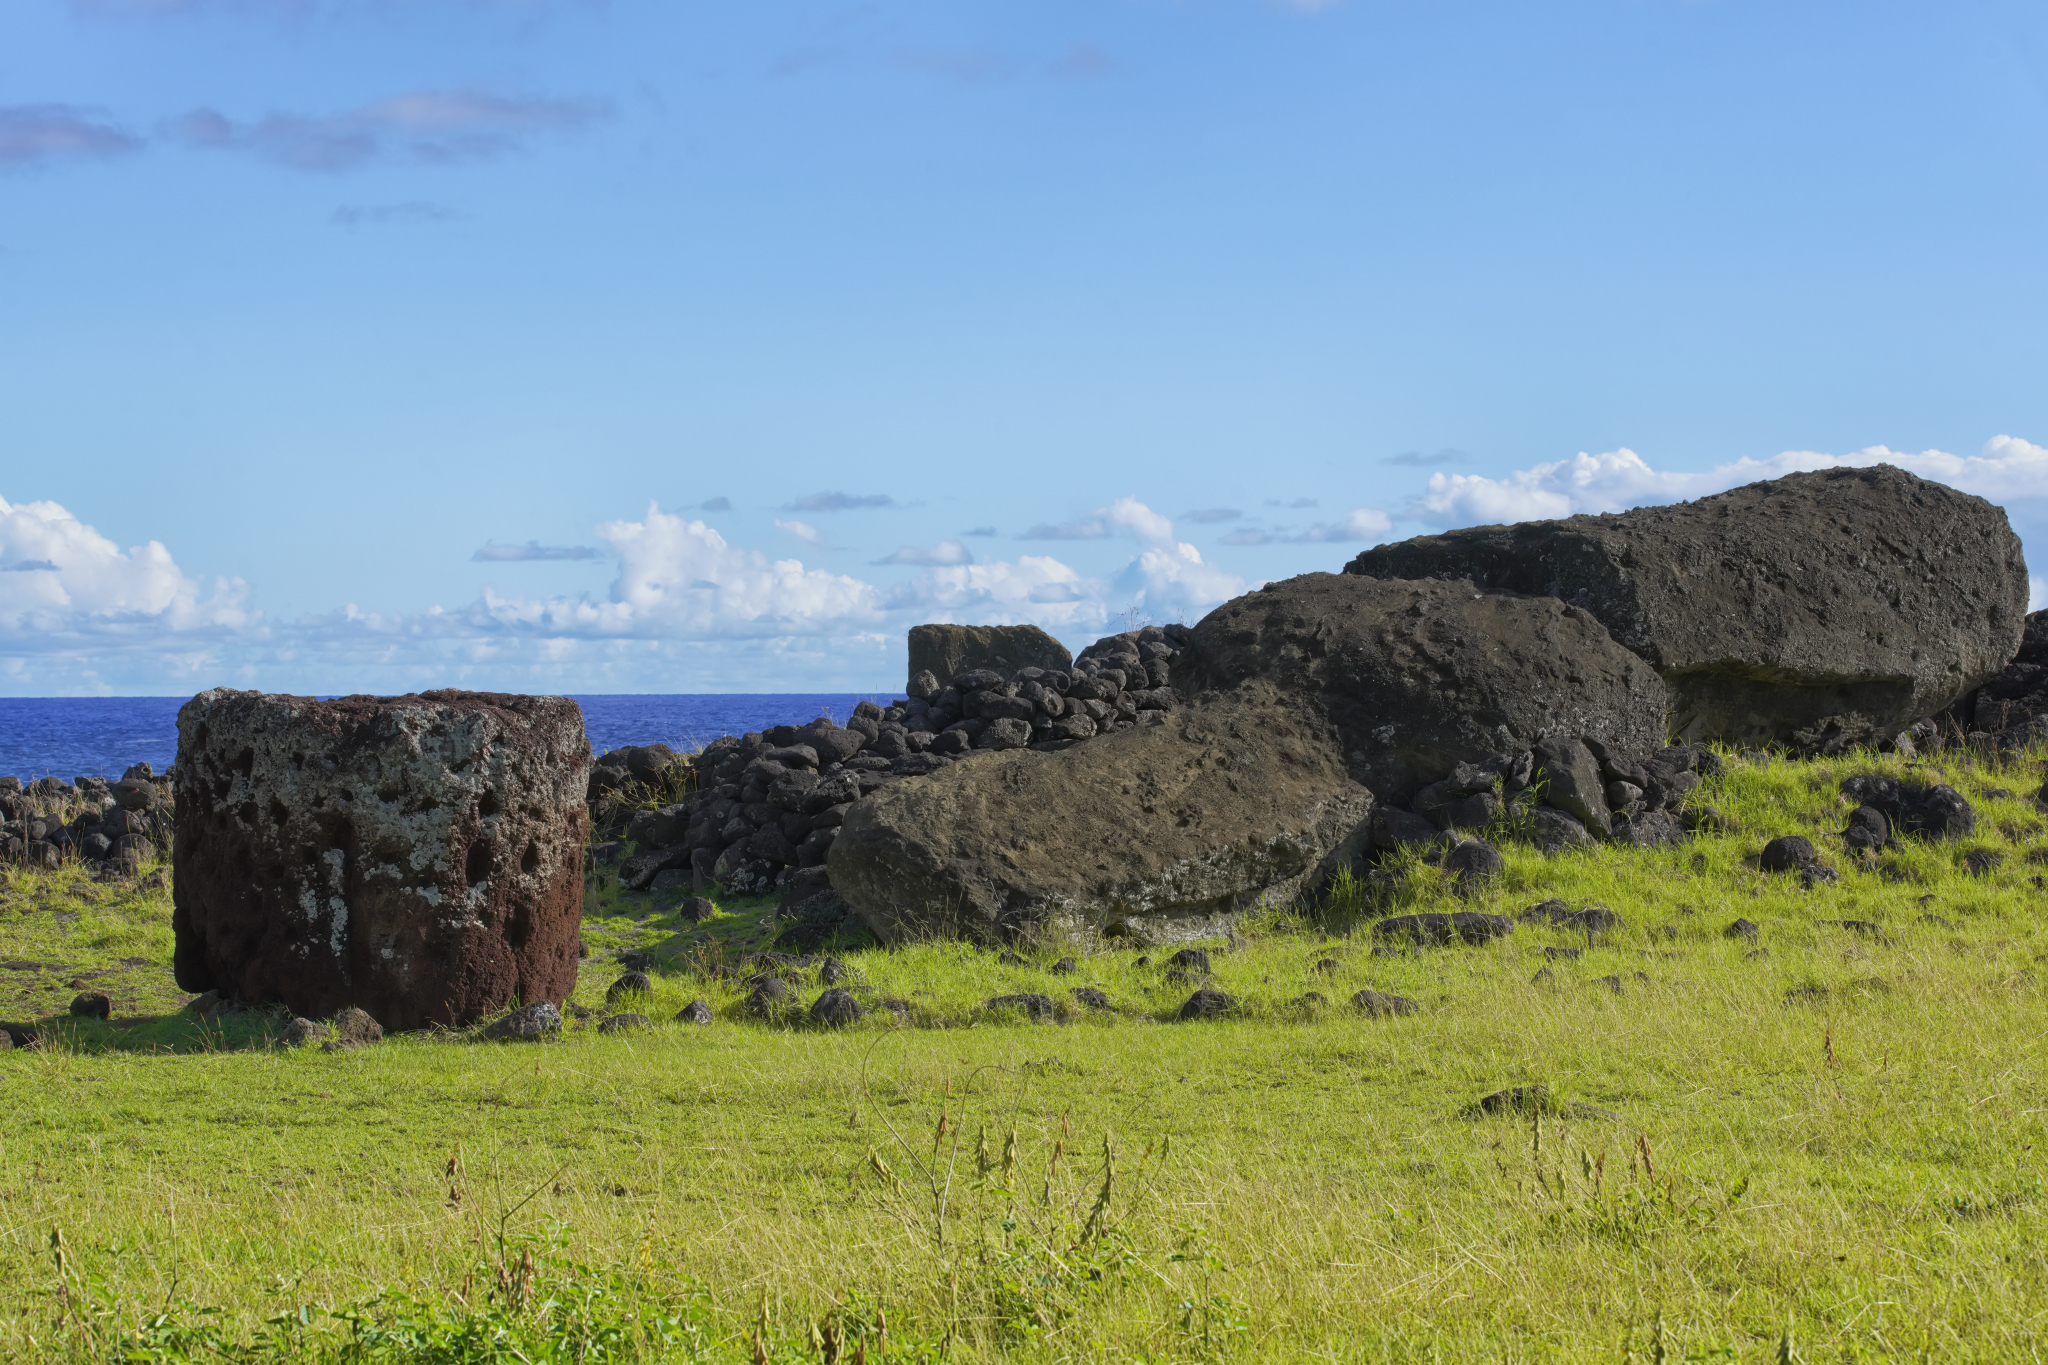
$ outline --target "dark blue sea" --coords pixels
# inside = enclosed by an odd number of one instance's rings
[[[118,777],[131,763],[147,761],[160,771],[174,760],[177,745],[176,716],[186,697],[124,697],[116,698],[0,698],[0,773],[28,779],[49,774],[69,780],[80,775]],[[824,714],[843,723],[861,699],[887,703],[889,697],[867,694],[653,694],[577,696],[594,753],[630,744],[662,742],[679,749],[700,746],[724,734],[741,734],[784,723],[800,724]]]

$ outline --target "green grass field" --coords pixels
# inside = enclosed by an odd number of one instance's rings
[[[1938,767],[1979,809],[1977,837],[1854,860],[1842,849],[1840,779],[1898,759],[1731,763],[1696,795],[1720,827],[1675,851],[1604,849],[1552,859],[1512,846],[1502,883],[1469,907],[1513,914],[1551,896],[1613,908],[1627,923],[1576,958],[1548,954],[1586,941],[1530,924],[1495,945],[1374,954],[1367,906],[1317,920],[1275,913],[1211,953],[1239,1018],[1182,1024],[1156,948],[1083,955],[1076,975],[1052,975],[1053,947],[1016,966],[953,944],[842,953],[860,999],[906,1001],[837,1033],[748,1019],[739,985],[695,970],[773,938],[772,905],[739,905],[695,928],[632,896],[594,895],[578,1002],[594,1013],[555,1044],[510,1046],[422,1034],[343,1054],[275,1046],[280,1019],[255,1011],[199,1022],[171,983],[168,893],[16,874],[0,895],[0,1018],[50,1021],[82,985],[114,996],[116,1020],[52,1022],[40,1047],[0,1054],[0,1357],[22,1359],[969,1361],[2040,1360],[2048,1330],[2048,1225],[2043,1206],[2047,824],[2033,804],[2039,760],[1997,767],[1945,756]],[[598,1036],[618,950],[657,954],[651,1030]],[[1755,870],[1763,842],[1803,832],[1843,871],[1833,886]],[[1070,1010],[1059,1025],[985,1014],[985,999],[1022,990],[1052,995]],[[1549,1087],[1551,1113],[1470,1116],[1479,1096],[1531,1082]],[[1363,986],[1413,997],[1416,1015],[1370,1020],[1345,1003]],[[1397,895],[1398,909],[1463,908],[1422,868]],[[717,1012],[709,1027],[665,1022],[698,997]],[[1109,1012],[1074,1005],[1077,984],[1107,992]],[[1975,848],[2004,855],[1981,877],[1962,861]],[[1761,926],[1755,942],[1722,934],[1739,915]]]

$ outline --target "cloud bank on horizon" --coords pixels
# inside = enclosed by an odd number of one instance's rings
[[[1128,495],[1082,516],[1023,532],[1024,540],[1132,540],[1136,550],[1120,573],[1088,577],[1048,553],[979,560],[957,540],[901,549],[875,562],[920,570],[892,587],[733,544],[703,520],[649,506],[640,519],[604,521],[591,530],[604,548],[488,545],[473,557],[483,563],[611,557],[619,570],[604,594],[526,596],[486,587],[469,604],[396,616],[362,612],[352,604],[292,621],[271,620],[250,606],[251,585],[236,577],[205,584],[183,572],[158,540],[124,551],[57,502],[0,503],[0,685],[14,691],[176,690],[187,684],[335,688],[372,677],[384,688],[444,685],[600,690],[789,690],[892,685],[902,631],[915,622],[1036,623],[1075,646],[1126,620],[1191,620],[1257,585],[1180,537],[1173,519]],[[1597,513],[1697,497],[1798,471],[1886,462],[2002,504],[2048,497],[2048,447],[2000,434],[1973,456],[1872,446],[1843,455],[1798,450],[1697,471],[1660,470],[1628,448],[1532,466],[1502,476],[1433,472],[1423,493],[1394,514],[1367,507],[1288,535],[1233,529],[1219,544],[1362,542],[1390,534],[1397,521],[1437,528]],[[886,505],[881,495],[804,498],[808,511]],[[806,522],[775,522],[787,536],[821,546],[825,538]],[[1196,512],[1197,525],[1235,519]],[[2035,577],[2035,606],[2048,594]]]

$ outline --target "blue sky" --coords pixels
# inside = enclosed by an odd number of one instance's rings
[[[326,693],[449,685],[570,692],[882,689],[900,682],[904,628],[918,620],[1037,621],[1075,646],[1128,619],[1187,620],[1258,581],[1339,566],[1362,546],[1442,527],[1684,498],[1794,468],[1885,458],[2004,503],[2042,562],[2048,554],[2048,10],[2024,4],[1290,4],[1259,0],[705,4],[611,0],[15,0],[0,25],[0,693],[172,693],[218,684]]]

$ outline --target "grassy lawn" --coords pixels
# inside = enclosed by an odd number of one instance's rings
[[[1597,941],[1530,924],[1494,945],[1375,953],[1365,908],[1312,921],[1276,914],[1211,954],[1238,1018],[1173,1023],[1192,986],[1165,983],[1160,950],[1083,954],[1073,975],[948,944],[841,954],[868,1018],[840,1033],[749,1019],[740,982],[698,970],[773,939],[773,906],[743,903],[694,928],[640,897],[594,892],[578,1001],[593,1014],[551,1045],[483,1045],[458,1035],[400,1037],[346,1054],[275,1046],[281,1020],[256,1011],[197,1021],[170,980],[167,892],[18,874],[0,892],[0,1018],[51,1019],[81,987],[113,995],[116,1020],[52,1023],[39,1047],[0,1054],[0,1350],[6,1359],[685,1360],[2036,1360],[2048,1335],[2048,1230],[2040,1172],[2048,1082],[2041,975],[2048,967],[2039,761],[1996,768],[1944,757],[1940,773],[1978,806],[1977,836],[1856,861],[1842,849],[1840,779],[1899,761],[1743,762],[1700,790],[1720,828],[1672,851],[1606,849],[1552,859],[1512,846],[1502,883],[1468,908],[1418,869],[1394,908],[1520,911],[1550,896],[1613,908],[1626,923]],[[619,951],[654,953],[653,1029],[599,1036]],[[1755,870],[1765,839],[1806,833],[1842,871],[1833,886]],[[1062,1023],[1034,1025],[982,1002],[1025,990],[1061,1001]],[[1550,1111],[1474,1116],[1480,1096],[1540,1082]],[[1346,1003],[1365,986],[1414,999],[1414,1015],[1367,1019]],[[715,1009],[711,1026],[668,1022],[698,997]],[[1976,848],[2005,855],[1983,876],[1962,862]],[[1108,994],[1107,1012],[1072,1001],[1083,984]],[[1755,940],[1723,935],[1738,915],[1760,926]]]

